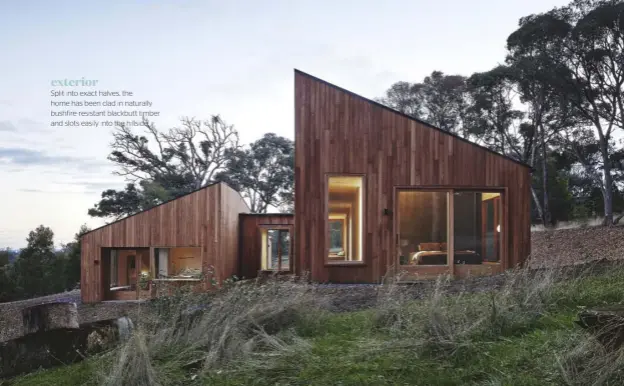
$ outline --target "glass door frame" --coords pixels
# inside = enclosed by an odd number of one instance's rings
[[[490,186],[430,185],[426,186],[412,185],[395,185],[393,189],[393,217],[392,221],[393,233],[393,246],[391,266],[395,267],[394,274],[405,273],[407,282],[415,275],[420,279],[431,278],[446,274],[456,276],[454,253],[455,249],[454,242],[454,193],[458,191],[463,192],[488,193],[501,193],[501,204],[500,222],[502,226],[500,237],[499,264],[502,270],[508,269],[507,258],[508,222],[507,187]],[[400,232],[398,220],[399,206],[399,194],[406,191],[447,192],[447,258],[448,264],[443,266],[419,265],[400,265]]]
[[[263,272],[272,272],[280,274],[289,274],[295,272],[294,247],[294,225],[290,224],[258,224],[258,244],[260,247],[260,270]],[[281,231],[285,230],[288,231],[290,239],[289,246],[289,269],[276,270],[262,269],[263,264],[262,259],[263,259],[262,248],[262,239],[264,231],[268,232],[270,230],[274,230]]]

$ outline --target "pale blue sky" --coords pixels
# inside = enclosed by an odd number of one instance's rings
[[[154,121],[164,129],[176,124],[181,116],[205,118],[217,113],[238,129],[244,142],[252,141],[269,131],[293,138],[293,68],[297,68],[370,98],[379,97],[395,80],[419,81],[433,70],[468,75],[476,71],[486,71],[504,59],[506,37],[516,28],[519,17],[564,5],[568,1],[542,0],[337,1],[333,0],[295,1],[46,1],[0,0],[0,247],[22,247],[29,232],[41,223],[54,229],[57,244],[70,241],[82,223],[98,227],[104,221],[87,217],[87,213],[105,188],[123,186],[124,180],[111,174],[113,168],[107,158],[111,136],[109,128],[83,129],[49,128],[50,80],[69,78],[98,79],[100,88],[133,90],[138,99],[150,99],[162,116]]]

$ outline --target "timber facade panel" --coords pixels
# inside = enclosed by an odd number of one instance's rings
[[[298,274],[309,270],[312,280],[322,282],[379,282],[386,273],[397,273],[397,226],[395,222],[397,187],[417,189],[422,188],[493,190],[504,191],[503,207],[504,235],[501,255],[503,259],[494,270],[498,271],[523,263],[530,251],[530,168],[525,165],[438,129],[300,71],[295,71],[295,235],[295,252]],[[327,264],[327,204],[325,193],[328,189],[326,176],[330,174],[360,174],[365,176],[364,209],[364,258],[360,264]],[[454,273],[461,277],[468,269],[459,266]]]
[[[137,285],[136,298],[142,298],[137,276],[149,264],[149,272],[167,277],[168,270],[188,258],[188,267],[200,265],[204,275],[196,286],[204,291],[210,289],[212,278],[219,282],[234,275],[250,279],[265,271],[276,271],[272,265],[277,263],[279,273],[306,275],[314,282],[359,283],[379,283],[386,274],[407,273],[406,278],[421,279],[448,273],[458,276],[493,274],[524,263],[530,252],[530,168],[523,164],[295,69],[294,83],[295,135],[295,214],[252,214],[240,194],[224,183],[214,184],[89,232],[82,237],[81,286],[83,303],[109,300],[113,285],[116,291],[134,279]],[[132,291],[119,292],[118,299],[132,298]],[[274,230],[278,238],[270,239],[266,230]],[[138,266],[126,266],[130,255]],[[122,277],[131,268],[135,277]],[[428,236],[414,235],[424,228]]]
[[[214,272],[215,279],[221,280],[238,273],[238,217],[240,213],[248,212],[249,208],[238,193],[224,183],[218,183],[206,187],[155,207],[89,232],[82,237],[81,270],[81,294],[83,302],[95,302],[104,300],[109,283],[104,281],[104,264],[102,253],[103,248],[131,248],[136,249],[166,247],[201,247],[203,273]],[[206,290],[210,286],[207,278],[202,285]],[[154,257],[150,252],[150,262]]]

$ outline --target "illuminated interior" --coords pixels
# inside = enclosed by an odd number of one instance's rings
[[[290,263],[291,245],[290,232],[286,229],[261,229],[261,235],[262,245],[261,266],[262,270],[281,271],[289,271],[291,268]]]
[[[399,192],[397,213],[399,228],[399,242],[400,263],[406,265],[448,265],[448,200],[448,193],[437,191],[423,191],[409,190]]]
[[[451,191],[428,191],[407,190],[399,191],[397,212],[399,232],[398,248],[400,265],[448,265],[449,250],[448,233],[453,232],[453,264],[481,264],[498,263],[501,257],[502,213],[502,195],[498,192],[486,192],[457,190]],[[452,215],[453,230],[447,228]],[[452,208],[449,199],[451,193],[453,197]]]
[[[363,176],[330,176],[328,183],[328,259],[330,262],[353,261],[362,261],[363,197]]]
[[[175,248],[155,248],[154,265],[156,278],[161,279],[169,278],[170,279],[189,279],[202,277],[202,270],[201,247],[177,247]]]
[[[149,264],[149,248],[138,248],[134,249],[111,249],[102,254],[106,265],[106,271],[109,292],[117,293],[124,292],[131,294],[136,293],[138,284],[143,273],[149,274],[150,265]]]

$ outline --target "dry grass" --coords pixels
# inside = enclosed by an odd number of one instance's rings
[[[449,294],[451,277],[447,276],[438,278],[429,288],[425,289],[426,294],[422,300],[415,302],[398,282],[400,277],[390,281],[383,286],[376,310],[377,324],[388,331],[403,347],[410,346],[418,351],[426,350],[444,356],[453,355],[472,344],[475,339],[492,338],[514,334],[528,327],[543,315],[552,297],[551,291],[559,273],[559,269],[551,269],[531,272],[522,268],[506,272],[502,289],[478,295],[461,292],[457,294]],[[395,341],[388,341],[385,345],[397,345]]]
[[[142,313],[134,336],[120,348],[117,360],[104,384],[108,386],[119,385],[143,385],[176,384],[187,376],[199,376],[206,372],[225,371],[232,362],[247,363],[250,367],[259,356],[263,358],[262,366],[269,366],[270,362],[305,348],[305,344],[289,331],[294,324],[321,312],[322,297],[317,296],[313,287],[296,280],[282,280],[278,278],[266,281],[242,282],[233,284],[216,295],[179,294],[173,297],[160,299]]]
[[[537,270],[511,270],[504,274],[502,288],[488,292],[458,291],[447,276],[417,288],[418,300],[414,288],[396,283],[399,278],[391,277],[379,288],[375,306],[370,310],[337,314],[326,311],[326,300],[315,287],[301,282],[278,279],[235,284],[214,296],[184,294],[159,300],[148,308],[143,309],[134,336],[115,351],[98,383],[108,385],[177,385],[200,384],[239,385],[339,384],[348,385],[440,384],[457,385],[624,385],[624,349],[608,351],[593,336],[574,325],[573,320],[581,308],[624,302],[624,266],[612,262],[609,268],[600,270],[553,267]],[[38,384],[23,382],[17,385]]]

